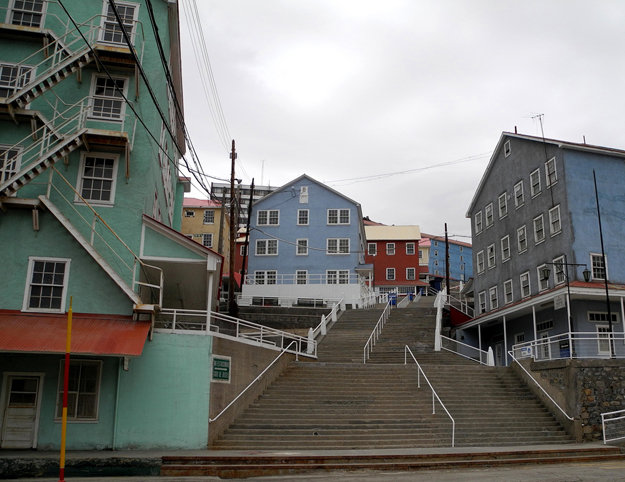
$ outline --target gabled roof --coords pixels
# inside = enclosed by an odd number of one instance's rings
[[[394,240],[417,241],[421,239],[420,227],[415,225],[394,226],[372,225],[365,225],[366,238],[368,241],[381,240]]]
[[[560,140],[539,137],[508,132],[503,131],[499,140],[492,154],[489,162],[479,183],[465,216],[469,218],[476,202],[492,169],[500,151],[503,147],[506,138],[514,138],[552,145],[562,149],[574,150],[604,155],[608,155],[625,158],[625,150],[587,144],[585,143],[577,143]]]
[[[188,197],[184,197],[183,204],[183,208],[220,208],[221,204],[220,202],[208,199],[201,199]]]
[[[445,241],[445,237],[444,236],[432,235],[424,233],[422,233],[422,239],[424,240],[426,239],[431,240],[431,239],[439,241]],[[472,244],[470,243],[465,242],[452,239],[448,238],[448,243],[451,244],[468,247],[472,247]]]

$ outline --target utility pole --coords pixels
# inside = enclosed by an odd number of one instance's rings
[[[229,270],[228,311],[229,315],[235,317],[238,315],[238,307],[235,300],[234,293],[235,280],[234,279],[234,248],[236,235],[235,216],[235,197],[234,193],[235,173],[235,163],[237,156],[235,148],[235,140],[232,140],[232,149],[230,154],[231,164],[230,193],[230,228],[229,251]]]
[[[248,212],[248,217],[246,226],[246,230],[244,246],[244,251],[242,261],[241,272],[240,270],[242,283],[244,282],[245,275],[246,269],[246,263],[248,251],[249,239],[250,221],[251,223],[252,210],[254,191],[254,178],[252,178],[250,189],[250,194]]]
[[[224,251],[223,247],[224,243],[223,241],[224,235],[223,231],[225,222],[226,211],[225,206],[225,193],[223,193],[221,198],[220,219],[218,238],[218,253],[223,255]]]

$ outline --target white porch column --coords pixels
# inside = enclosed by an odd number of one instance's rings
[[[508,356],[507,333],[506,318],[504,314],[503,318],[503,322],[504,350],[504,357],[505,363],[504,361],[505,366],[508,366]]]
[[[481,328],[481,324],[478,324],[478,346],[481,351],[482,349],[482,345]]]
[[[533,305],[532,308],[533,330],[534,328],[534,341],[537,341],[537,329],[536,316],[535,305]]]
[[[210,331],[210,314],[212,310],[212,302],[213,284],[214,272],[207,271],[207,288],[206,321],[206,331]]]

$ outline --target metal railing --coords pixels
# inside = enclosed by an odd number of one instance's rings
[[[484,365],[490,365],[489,360],[489,353],[476,347],[452,339],[443,335],[439,335],[441,340],[441,349],[442,349],[468,359]]]
[[[256,277],[255,273],[251,273],[246,275],[243,282],[246,285],[299,285],[303,286],[310,285],[332,285],[355,284],[359,284],[359,274],[351,273],[345,276],[341,276],[323,273],[307,274],[306,277],[299,277],[294,273],[268,273],[264,271],[262,276]]]
[[[515,345],[511,348],[517,358],[532,358],[536,361],[540,361],[575,358],[580,359],[625,358],[625,335],[612,333],[582,332],[567,332]]]
[[[402,309],[400,308],[405,308],[410,304],[411,300],[409,295],[407,295],[403,297],[402,300],[397,303],[396,308]]]
[[[451,295],[447,295],[446,300],[446,304],[453,307],[457,309],[468,316],[472,318],[474,317],[474,311],[473,307],[469,305],[468,301],[456,298]]]
[[[616,411],[601,413],[602,424],[603,440],[604,444],[625,439],[625,409]],[[610,429],[610,436],[607,435],[609,425]]]
[[[238,399],[268,371],[285,353],[289,352],[289,349],[297,342],[293,341],[286,347],[280,353],[263,371],[242,390],[229,404],[225,407],[213,418],[209,418],[209,423],[215,422],[218,418],[232,406]]]
[[[276,350],[285,348],[290,353],[316,358],[317,345],[316,341],[310,341],[305,337],[220,313],[212,311],[164,308],[157,315],[154,327],[160,331],[209,335],[229,339]],[[290,348],[291,342],[295,342],[295,348]]]
[[[410,349],[408,345],[405,345],[404,353],[405,357],[404,364],[407,365],[407,358],[408,352],[417,366],[418,370],[418,388],[422,387],[421,386],[420,381],[422,375],[432,392],[432,414],[436,414],[436,406],[435,404],[437,400],[450,419],[452,423],[451,447],[455,447],[455,421],[436,392],[414,355]]]
[[[384,326],[390,315],[391,309],[391,300],[389,300],[386,305],[382,313],[371,334],[368,339],[363,348],[363,364],[366,364],[366,362],[369,358],[372,350],[380,335]]]
[[[309,332],[309,340],[312,334],[312,339],[316,339],[320,334],[324,336],[327,332],[328,319],[335,323],[338,319],[338,314],[341,310],[345,308],[343,302],[343,297],[339,301],[334,304],[330,312],[326,315],[321,315],[321,319],[319,324],[313,329],[311,328]]]
[[[517,359],[514,355],[513,350],[512,350],[507,353],[512,359],[525,373],[530,379],[534,381],[534,382],[543,393],[555,406],[568,420],[573,421],[574,417],[569,416],[551,396],[547,392],[533,376],[523,366]]]

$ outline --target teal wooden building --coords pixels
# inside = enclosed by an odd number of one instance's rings
[[[211,336],[154,330],[156,319],[166,309],[183,309],[207,312],[215,306],[223,257],[178,233],[183,193],[190,183],[179,176],[178,164],[184,150],[178,2],[174,1],[108,1],[0,0],[0,243],[3,252],[0,282],[0,448],[58,449],[61,437],[61,391],[67,315],[71,298],[74,313],[69,388],[67,449],[200,448],[207,446]]]

